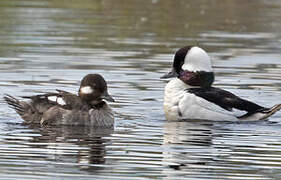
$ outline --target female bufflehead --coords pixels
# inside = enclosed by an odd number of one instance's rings
[[[266,108],[244,99],[240,98],[230,92],[217,88],[211,86],[214,81],[214,74],[213,72],[210,58],[204,50],[199,47],[193,46],[187,46],[178,50],[175,55],[173,64],[172,71],[162,77],[163,78],[177,77],[167,84],[165,88],[164,107],[165,115],[168,120],[189,119],[223,120],[229,121],[230,120],[249,120],[249,121],[265,119],[272,115],[276,112],[281,109],[281,104],[276,105],[271,108]],[[241,116],[235,116],[233,112],[230,112],[233,108],[247,112]]]
[[[107,83],[101,75],[97,74],[88,74],[83,78],[79,89],[78,96],[69,92],[58,90],[57,89],[57,93],[49,93],[41,95],[37,95],[28,97],[26,96],[22,98],[27,98],[32,100],[28,101],[21,101],[9,95],[4,95],[4,100],[24,119],[27,124],[56,125],[76,125],[99,126],[110,127],[114,125],[114,120],[113,113],[111,109],[103,99],[113,102],[115,100],[108,94],[107,87]]]

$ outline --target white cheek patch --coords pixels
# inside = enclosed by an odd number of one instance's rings
[[[84,86],[86,87],[82,87],[80,90],[81,93],[84,94],[90,94],[94,92],[94,90],[89,86]]]
[[[56,103],[63,106],[66,105],[66,104],[62,97],[52,96],[48,96],[48,100],[52,102]]]
[[[211,60],[207,53],[202,49],[198,47],[194,47],[190,49],[185,58],[184,63],[182,67],[183,70],[186,70],[194,72],[199,71],[203,71],[210,72],[214,71],[212,69]]]

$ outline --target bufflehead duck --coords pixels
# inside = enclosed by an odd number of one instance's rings
[[[112,127],[114,124],[114,120],[113,113],[111,109],[104,100],[113,102],[115,100],[108,94],[107,87],[107,83],[101,75],[97,74],[88,74],[82,79],[78,94],[78,95],[68,92],[60,90],[57,90],[57,93],[50,93],[39,95],[32,96],[28,96],[22,97],[30,99],[29,101],[21,101],[7,94],[4,96],[4,100],[24,119],[27,124],[56,125],[83,125],[101,127],[101,126],[108,127]]]
[[[214,83],[214,73],[212,67],[210,58],[206,52],[199,47],[193,46],[186,46],[177,51],[174,57],[172,71],[160,78],[166,78],[177,77],[171,80],[165,87],[164,106],[165,115],[168,120],[191,119],[195,119],[216,120],[220,121],[224,120],[228,121],[237,120],[245,120],[252,121],[265,119],[281,109],[281,103],[270,108],[266,108],[249,101],[241,98],[229,92],[212,86],[213,81]],[[235,116],[231,109],[236,109],[247,112],[241,116]]]

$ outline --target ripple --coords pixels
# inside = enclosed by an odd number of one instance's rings
[[[126,179],[134,180],[153,179],[278,179],[280,175],[281,145],[280,121],[281,116],[279,112],[268,121],[256,122],[210,122],[206,121],[166,122],[163,111],[163,90],[167,82],[159,79],[161,75],[170,70],[175,51],[180,47],[191,44],[202,46],[209,52],[213,62],[216,75],[215,85],[265,106],[271,106],[280,102],[281,93],[280,32],[280,3],[258,0],[254,2],[238,0],[236,3],[230,2],[221,3],[216,0],[212,2],[178,0],[174,2],[166,1],[106,0],[96,1],[86,0],[82,3],[74,1],[67,2],[46,0],[40,1],[20,0],[0,0],[0,7],[0,95],[7,93],[17,96],[27,96],[61,89],[76,93],[81,79],[87,73],[101,73],[108,82],[109,90],[116,102],[110,104],[113,108],[116,122],[115,129],[93,129],[86,127],[78,127],[42,128],[23,125],[19,116],[0,99],[0,174],[3,179]]]

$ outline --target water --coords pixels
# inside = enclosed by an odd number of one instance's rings
[[[199,45],[208,51],[212,58],[216,75],[215,86],[225,89],[263,105],[270,106],[281,102],[281,21],[281,1],[258,0],[254,1],[231,0],[222,2],[218,0],[207,1],[203,0],[194,1],[176,0],[172,1],[158,0],[145,1],[131,0],[93,0],[75,1],[47,0],[0,0],[0,94],[8,93],[17,96],[30,95],[42,92],[51,92],[57,88],[73,92],[77,91],[81,78],[88,73],[101,73],[109,83],[109,91],[117,101],[111,105],[115,112],[116,126],[114,130],[110,129],[96,130],[89,128],[72,129],[68,127],[43,129],[38,127],[24,126],[19,116],[0,99],[0,179],[177,179],[279,179],[281,174],[281,113],[279,112],[268,121],[246,123],[232,122],[209,122],[205,121],[187,122],[166,122],[162,109],[164,85],[168,82],[159,79],[170,67],[174,52],[180,47],[191,44]]]

